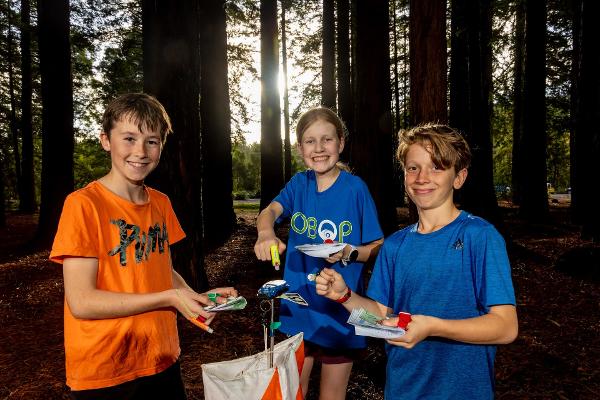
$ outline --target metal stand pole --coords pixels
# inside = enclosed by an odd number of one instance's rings
[[[274,299],[270,299],[270,306],[271,312],[270,321],[269,334],[270,338],[269,359],[269,368],[273,368],[274,354],[273,356],[274,348],[274,331],[273,327],[274,321]]]

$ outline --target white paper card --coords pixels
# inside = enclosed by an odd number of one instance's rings
[[[331,255],[336,253],[342,250],[347,244],[345,243],[323,243],[321,244],[307,244],[295,246],[296,249],[310,256],[314,257],[323,258],[327,258]]]

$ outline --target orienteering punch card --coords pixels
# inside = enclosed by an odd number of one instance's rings
[[[222,304],[217,304],[212,306],[208,306],[204,307],[204,311],[215,312],[221,311],[240,310],[245,308],[247,304],[247,300],[242,296],[232,297],[227,298],[227,302]]]

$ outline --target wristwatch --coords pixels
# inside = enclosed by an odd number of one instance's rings
[[[341,260],[342,265],[345,266],[356,261],[358,257],[358,249],[354,246],[349,244],[350,248],[350,252],[349,252],[347,257],[343,257]]]

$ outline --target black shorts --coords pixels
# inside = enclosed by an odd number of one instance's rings
[[[312,357],[323,364],[340,364],[353,362],[364,358],[366,349],[362,348],[352,349],[354,348],[332,348],[324,347],[308,341],[304,341],[304,352],[306,357]]]
[[[180,364],[178,360],[171,366],[165,370],[157,374],[138,378],[118,385],[104,388],[76,391],[71,391],[70,398],[74,400],[112,400],[117,399],[121,400],[154,399],[185,400],[186,396],[181,374]]]

